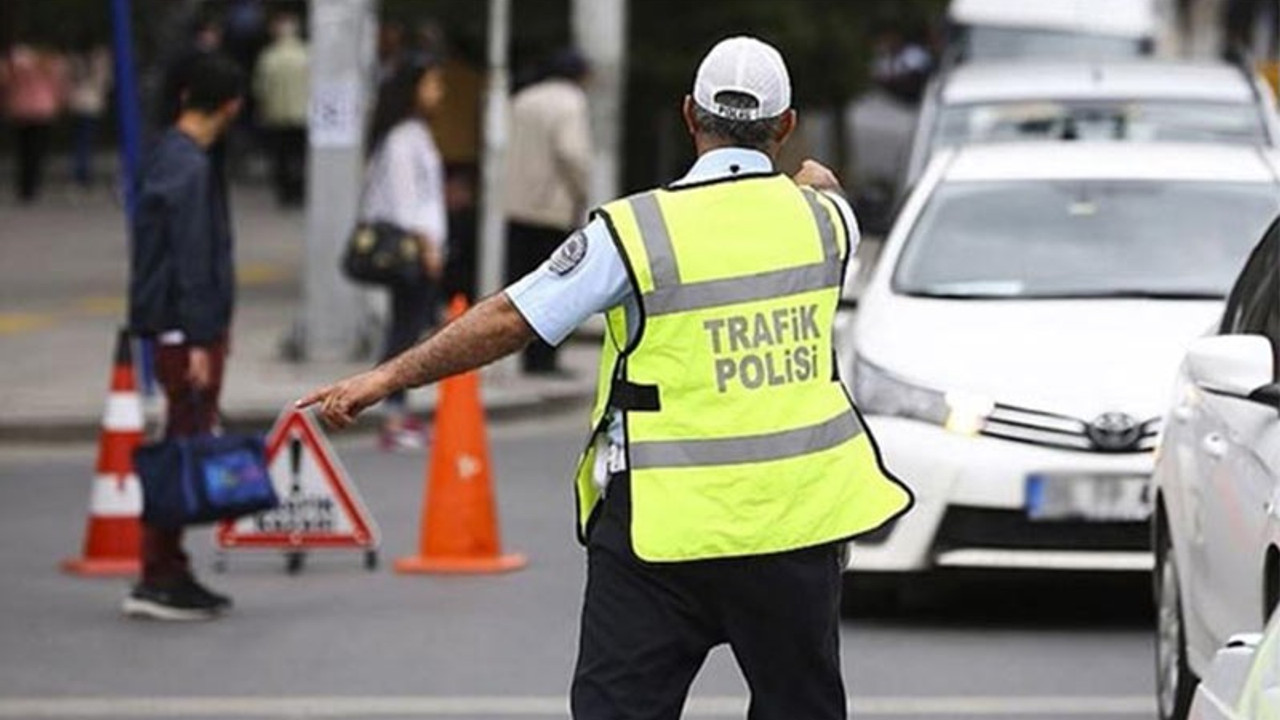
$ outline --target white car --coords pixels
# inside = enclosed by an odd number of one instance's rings
[[[1046,57],[1077,57],[1094,59],[1146,55],[1153,51],[1159,31],[1160,20],[1155,0],[952,0],[947,17],[950,34],[948,49],[961,59],[999,59]]]
[[[1209,334],[1192,343],[1179,371],[1153,474],[1156,507],[1153,538],[1157,559],[1155,595],[1158,610],[1157,685],[1161,718],[1184,718],[1198,676],[1207,677],[1215,651],[1234,634],[1260,630],[1280,599],[1280,386],[1277,381],[1276,351],[1280,346],[1280,225],[1278,221],[1266,231],[1232,288],[1225,310]]]
[[[1202,683],[1197,687],[1188,716],[1194,720],[1280,720],[1280,619],[1273,618],[1265,634],[1244,634],[1232,637],[1216,655]]]
[[[1255,238],[1280,208],[1275,160],[1261,150],[1228,146],[1084,143],[975,145],[940,153],[899,216],[854,315],[840,314],[842,370],[889,469],[916,491],[917,505],[894,524],[853,543],[852,569],[868,572],[907,573],[945,567],[1089,570],[1151,570],[1148,481],[1167,390],[1185,346],[1221,315],[1222,299]]]
[[[917,123],[904,175],[904,187],[913,184],[933,154],[942,148],[974,143],[1028,140],[1104,140],[1221,143],[1280,146],[1280,118],[1272,91],[1254,71],[1226,63],[1140,61],[1042,61],[1011,63],[975,63],[958,66],[931,81]]]

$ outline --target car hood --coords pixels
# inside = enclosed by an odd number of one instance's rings
[[[1221,315],[1222,301],[1101,299],[1083,300],[961,300],[916,298],[890,295],[862,306],[854,329],[854,350],[861,358],[905,380],[938,390],[974,392],[1002,404],[1069,415],[1086,420],[1116,410],[1141,419],[1162,416],[1187,343],[1208,331]]]

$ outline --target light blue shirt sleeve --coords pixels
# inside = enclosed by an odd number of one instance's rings
[[[558,345],[589,317],[620,304],[631,296],[632,290],[625,265],[612,241],[609,231],[603,220],[595,218],[580,231],[585,241],[585,252],[576,261],[573,254],[565,252],[568,241],[545,263],[506,289],[505,294],[541,339],[552,345]]]
[[[860,228],[852,208],[846,199],[836,192],[823,191],[824,195],[833,202],[844,222],[848,232],[849,248],[848,256],[853,257],[856,253],[861,238],[860,233]]]

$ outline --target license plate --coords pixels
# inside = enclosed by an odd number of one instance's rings
[[[1142,476],[1107,474],[1045,474],[1030,474],[1026,481],[1026,513],[1031,520],[1053,521],[1058,520],[1082,520],[1100,522],[1138,522],[1147,520],[1152,512],[1148,479]]]

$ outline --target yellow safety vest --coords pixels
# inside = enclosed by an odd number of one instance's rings
[[[773,553],[845,539],[876,528],[910,507],[910,492],[883,469],[873,441],[837,375],[831,333],[849,247],[849,232],[832,200],[779,175],[756,175],[682,188],[658,190],[615,201],[599,209],[626,264],[639,309],[634,338],[628,339],[626,309],[620,306],[609,311],[593,418],[593,434],[578,466],[577,483],[580,540],[601,497],[593,479],[599,435],[605,431],[611,408],[622,412],[632,505],[631,538],[636,555],[648,561],[676,561]]]

